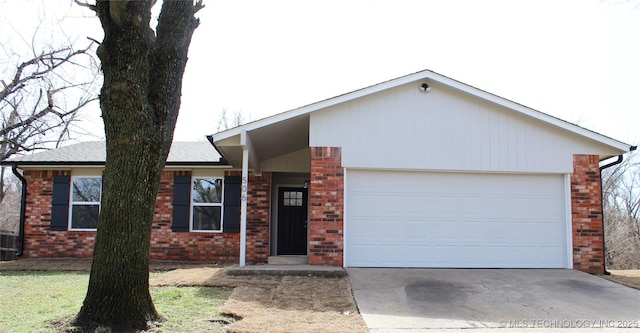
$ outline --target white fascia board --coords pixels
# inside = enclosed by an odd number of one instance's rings
[[[17,168],[23,170],[70,170],[73,168],[89,168],[104,169],[104,165],[80,165],[82,164],[74,165],[57,165],[53,164],[49,165],[20,165],[19,163],[15,163]],[[10,165],[5,166],[10,168]]]
[[[69,170],[77,168],[90,169],[103,169],[106,167],[103,165],[94,165],[72,164],[59,165],[53,164],[31,165],[23,165],[17,164],[17,168],[24,170]],[[164,170],[180,170],[203,169],[232,169],[232,167],[227,165],[190,165],[186,164],[184,165],[165,165]]]
[[[232,169],[232,167],[228,165],[215,165],[211,166],[205,165],[165,165],[164,169],[179,170],[183,170],[204,169]]]

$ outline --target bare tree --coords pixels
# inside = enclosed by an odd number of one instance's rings
[[[90,49],[93,43],[87,42],[84,48],[74,48],[72,41],[62,39],[58,41],[46,40],[47,24],[41,21],[29,41],[22,37],[20,31],[14,29],[13,40],[3,40],[0,48],[3,58],[0,62],[0,160],[6,160],[14,155],[59,146],[63,141],[72,137],[79,128],[72,125],[79,117],[79,111],[97,98],[97,77],[99,72]],[[7,172],[2,170],[0,180],[0,202],[2,202],[7,184],[4,176]],[[12,29],[9,22],[6,28]]]
[[[623,162],[610,168],[603,170],[603,201],[605,225],[606,245],[605,250],[606,254],[607,266],[612,269],[640,269],[640,162],[638,162],[637,154],[630,154]]]
[[[45,51],[41,51],[29,59],[18,63],[13,69],[5,69],[2,73],[7,73],[7,77],[0,77],[0,160],[6,160],[14,155],[41,149],[56,147],[72,136],[71,125],[78,119],[79,111],[97,98],[96,92],[92,91],[97,71],[89,69],[87,73],[95,73],[90,79],[83,82],[76,82],[70,74],[79,68],[86,69],[87,64],[91,64],[92,58],[88,52],[90,45],[82,49],[76,50],[66,47]],[[0,170],[0,204],[4,200],[8,187],[13,185],[7,183],[6,168]],[[5,206],[2,211],[4,215],[12,215],[18,210],[19,205]]]
[[[234,111],[230,113],[225,107],[220,114],[216,128],[217,133],[218,132],[239,126],[251,121],[252,116],[245,116],[242,111]]]
[[[97,99],[97,88],[99,84],[99,71],[91,48],[94,43],[86,41],[79,49],[74,38],[60,30],[61,25],[66,19],[66,14],[56,15],[49,10],[29,8],[35,12],[27,21],[33,18],[39,22],[28,29],[13,27],[24,19],[18,20],[7,2],[0,2],[1,11],[0,22],[3,26],[0,43],[0,160],[6,160],[17,154],[56,147],[66,140],[81,135],[87,135],[82,128],[74,125],[81,117],[79,111]],[[0,172],[0,204],[13,185],[6,177],[10,173],[4,167]],[[20,205],[3,206],[9,208],[17,211]],[[3,210],[2,215],[10,215],[13,213]]]
[[[95,93],[91,88],[95,80],[95,76],[84,82],[77,82],[68,74],[77,66],[85,66],[86,59],[81,62],[78,58],[83,57],[90,59],[89,50],[90,46],[77,50],[67,47],[40,52],[29,59],[18,64],[13,72],[9,77],[0,79],[1,88],[0,93],[0,160],[4,160],[16,154],[59,145],[64,140],[70,137],[69,126],[76,119],[78,111],[97,98]]]

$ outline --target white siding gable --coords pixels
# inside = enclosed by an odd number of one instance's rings
[[[343,166],[349,168],[364,168],[501,172],[539,172],[572,173],[572,154],[616,155],[620,152],[608,146],[487,101],[442,85],[430,83],[432,90],[427,93],[419,92],[420,82],[413,82],[313,112],[310,116],[310,146],[334,146],[343,148]]]

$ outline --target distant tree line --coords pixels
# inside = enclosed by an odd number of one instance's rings
[[[605,230],[605,248],[607,268],[612,269],[640,269],[640,163],[636,153],[626,155],[622,163],[610,168],[603,170],[603,199]]]

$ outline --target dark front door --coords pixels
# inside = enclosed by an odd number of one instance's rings
[[[277,249],[278,255],[307,255],[307,189],[303,188],[279,188],[278,199],[278,230]]]

